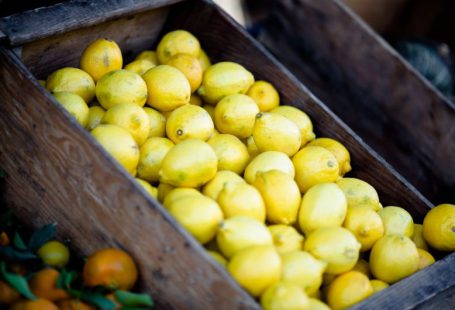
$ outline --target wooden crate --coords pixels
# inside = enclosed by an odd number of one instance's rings
[[[0,47],[0,109],[0,165],[7,172],[5,198],[18,217],[33,227],[53,221],[59,222],[59,237],[71,239],[76,249],[84,255],[104,246],[115,246],[127,250],[137,260],[141,273],[140,288],[151,293],[157,300],[159,308],[180,309],[259,309],[258,304],[234,282],[225,270],[216,264],[199,244],[175,222],[159,203],[147,195],[125,170],[110,157],[99,145],[55,100],[38,82],[36,78],[44,78],[52,71],[65,66],[77,66],[80,54],[86,45],[98,37],[108,37],[118,42],[127,61],[141,50],[153,47],[162,34],[173,29],[187,29],[196,35],[213,61],[229,60],[241,63],[259,79],[267,79],[276,86],[284,103],[293,105],[306,111],[313,120],[317,134],[340,139],[351,152],[353,164],[352,176],[364,179],[376,188],[383,203],[404,206],[419,221],[432,205],[423,196],[370,148],[294,77],[227,15],[210,1],[200,0],[135,1],[127,0],[95,0],[81,2],[69,2],[0,19],[0,28],[3,33],[4,46]],[[455,256],[450,255],[392,287],[413,287],[410,297],[399,302],[404,306],[412,306],[427,300],[430,295],[444,290],[454,283],[453,267]],[[386,305],[397,294],[393,288],[373,296],[374,302]],[[418,280],[442,278],[428,293],[428,287]]]

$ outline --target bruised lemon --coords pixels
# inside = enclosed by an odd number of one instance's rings
[[[257,174],[260,172],[266,172],[272,170],[278,170],[283,172],[287,174],[292,178],[294,178],[295,172],[294,166],[290,158],[285,154],[281,152],[273,151],[269,151],[261,153],[254,158],[248,165],[245,170],[244,177],[246,182],[252,184],[256,178]]]
[[[282,115],[292,121],[299,129],[301,133],[301,146],[303,146],[314,139],[315,139],[315,135],[313,131],[313,125],[311,120],[309,116],[304,112],[292,106],[283,105],[275,108],[271,110],[271,112]]]
[[[150,130],[148,136],[148,138],[155,137],[163,137],[165,136],[166,126],[166,119],[163,114],[152,108],[146,107],[143,108],[147,114],[149,118],[150,122]]]
[[[386,288],[390,286],[386,282],[376,279],[372,279],[374,280],[370,280],[370,284],[371,284],[373,289],[373,293],[376,293],[380,291],[385,289]]]
[[[172,111],[167,120],[166,125],[166,131],[167,135],[173,142],[177,143],[187,139],[198,139],[206,141],[213,135],[214,125],[210,115],[202,108],[198,106],[187,104]]]
[[[271,225],[267,227],[271,233],[273,238],[273,242],[278,252],[282,254],[298,250],[303,250],[304,238],[296,229],[291,226],[280,224],[275,225]]]
[[[384,234],[401,234],[407,237],[411,237],[413,234],[414,225],[412,217],[405,209],[398,207],[393,206],[389,206],[383,208],[378,211],[384,225]]]
[[[422,249],[417,248],[417,249],[419,256],[419,263],[418,270],[419,270],[423,269],[432,264],[435,262],[435,259],[429,252]]]
[[[89,108],[88,120],[86,126],[86,128],[90,131],[92,130],[100,124],[104,115],[105,111],[102,107],[98,106],[93,106]]]
[[[146,60],[154,64],[155,66],[158,65],[158,60],[156,52],[151,50],[143,50],[136,58],[136,60]]]
[[[138,178],[135,178],[136,182],[141,185],[147,193],[156,199],[158,198],[158,189],[155,187],[154,187],[146,181]]]
[[[201,195],[201,193],[197,190],[193,188],[175,188],[171,190],[170,190],[166,196],[163,202],[164,207],[167,208],[173,204],[176,201],[182,198],[193,195]]]
[[[429,248],[428,245],[423,236],[423,225],[421,224],[414,224],[414,230],[413,234],[411,238],[414,243],[415,243],[416,247],[424,250],[428,251]]]
[[[210,251],[207,251],[214,260],[222,266],[225,267],[227,266],[228,261],[219,253],[218,252],[209,250]]]
[[[91,102],[95,95],[95,84],[92,78],[89,74],[84,71],[77,68],[65,67],[54,72],[47,78],[45,87],[48,91],[56,93],[57,92],[70,92],[80,96],[83,100],[87,103]]]
[[[185,75],[188,80],[190,84],[192,93],[196,91],[199,87],[201,85],[203,73],[199,60],[195,57],[187,54],[176,54],[169,59],[166,64],[174,67],[181,71]]]
[[[162,162],[167,153],[171,150],[174,145],[172,141],[166,138],[158,137],[152,137],[147,140],[140,148],[140,156],[137,171],[139,177],[149,182],[155,182],[159,181],[159,171],[161,167]]]
[[[441,251],[455,251],[455,205],[451,204],[441,204],[431,209],[426,215],[423,222],[423,236],[430,246]]]
[[[95,81],[100,80],[105,74],[115,70],[121,69],[123,64],[123,60],[121,51],[117,43],[111,40],[102,38],[95,41],[88,45],[82,54],[80,61],[80,68],[90,74]]]
[[[362,244],[361,251],[367,251],[372,248],[375,242],[384,235],[384,226],[380,215],[371,209],[360,206],[348,208],[347,214],[344,222],[343,226],[352,232],[356,237],[358,241]]]
[[[89,116],[89,109],[85,101],[79,96],[73,93],[69,92],[58,92],[52,94],[58,102],[63,106],[68,113],[74,117],[81,126],[86,127],[88,122]]]
[[[249,154],[247,149],[245,145],[236,137],[232,135],[226,134],[218,134],[209,139],[208,144],[212,147],[216,154],[218,158],[218,170],[229,170],[234,172],[238,174],[242,174],[249,160]]]
[[[155,64],[150,61],[146,59],[139,59],[133,61],[124,67],[125,70],[131,71],[141,76],[142,75],[150,69],[156,66],[156,64]]]
[[[200,64],[201,68],[203,72],[212,65],[210,59],[204,50],[201,47],[200,53],[198,57],[198,60]]]
[[[203,194],[215,200],[217,200],[220,193],[223,189],[225,187],[229,184],[234,185],[242,183],[246,183],[245,182],[242,177],[235,173],[231,171],[227,170],[221,170],[217,172],[214,178],[210,180],[207,184],[205,184],[202,190]]]
[[[350,163],[351,160],[349,152],[344,145],[336,140],[329,138],[317,138],[309,143],[308,146],[318,146],[323,147],[330,151],[334,155],[338,162],[340,170],[340,175],[342,176],[352,170]]]
[[[264,310],[300,309],[308,309],[308,297],[299,286],[294,284],[280,281],[282,282],[276,283],[265,290],[261,297],[261,305]]]
[[[355,271],[351,271],[339,276],[331,283],[328,290],[327,299],[329,306],[333,309],[346,309],[368,297],[373,294],[373,288],[368,278],[362,273]]]
[[[378,211],[381,207],[380,206],[378,194],[374,187],[362,180],[355,178],[341,178],[336,182],[338,186],[342,189],[347,198],[349,207],[358,206],[362,206],[370,208],[374,211]]]
[[[161,64],[166,64],[173,55],[180,54],[186,54],[190,55],[194,57],[198,57],[201,49],[200,44],[197,38],[189,32],[184,30],[177,30],[166,33],[163,37],[158,44],[156,52],[158,60]]]
[[[246,94],[254,100],[258,106],[261,112],[266,112],[271,110],[279,105],[280,101],[279,95],[277,91],[273,85],[265,81],[256,81],[248,90]]]

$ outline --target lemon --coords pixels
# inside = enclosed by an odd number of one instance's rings
[[[350,156],[349,152],[343,144],[336,140],[329,138],[317,138],[309,143],[308,146],[318,146],[323,147],[330,151],[334,155],[338,162],[340,170],[340,175],[342,176],[352,170],[350,163]]]
[[[172,56],[176,55],[181,53],[190,55],[194,57],[198,57],[200,53],[201,48],[198,39],[189,32],[184,30],[177,30],[166,33],[163,37],[158,44],[156,52],[158,60],[161,64],[166,64]]]
[[[304,238],[296,229],[291,226],[280,224],[273,225],[267,226],[273,238],[273,242],[277,251],[281,254],[299,250],[303,250]]]
[[[280,114],[263,112],[257,115],[253,130],[253,135],[255,143],[260,151],[280,151],[292,157],[299,149],[301,145],[301,135],[297,126],[291,121]]]
[[[299,129],[301,133],[301,146],[303,146],[314,139],[315,139],[315,135],[313,131],[313,125],[311,120],[308,115],[304,112],[294,107],[290,106],[282,105],[284,106],[279,106],[271,110],[271,112],[282,115],[292,121]]]
[[[89,115],[89,108],[84,100],[79,96],[73,93],[69,92],[57,92],[52,94],[58,102],[63,106],[68,113],[74,117],[81,126],[86,127],[88,123]]]
[[[105,112],[102,121],[103,124],[109,124],[116,125],[125,129],[130,133],[138,144],[140,146],[145,142],[149,134],[150,130],[150,120],[146,112],[140,107],[136,105],[130,104],[119,104],[112,107]]]
[[[252,135],[254,124],[259,110],[255,102],[248,96],[241,94],[235,94],[224,97],[217,105],[214,110],[214,120],[216,128],[222,133],[231,134],[236,136],[239,138],[246,138]]]
[[[194,94],[192,94],[190,98],[190,99],[189,103],[193,105],[200,106],[204,105],[203,104],[202,100],[198,95]],[[209,106],[212,108],[213,110],[213,106]]]
[[[200,63],[197,57],[192,56],[187,54],[176,54],[169,59],[166,64],[176,68],[182,72],[186,77],[189,81],[192,93],[196,91],[199,87],[201,85],[203,73]]]
[[[216,175],[217,169],[217,159],[216,155],[210,146],[206,143],[200,140],[194,139],[187,139],[174,146],[166,155],[163,160],[161,169],[159,173],[161,182],[167,183],[179,187],[197,187],[206,183]]]
[[[236,137],[232,135],[228,134],[219,134],[212,137],[208,142],[208,143],[213,149],[217,156],[218,160],[218,170],[229,170],[234,172],[238,174],[242,174],[249,160],[249,154],[247,149],[245,145]]]
[[[355,266],[350,270],[353,271],[357,271],[362,273],[368,277],[371,277],[371,274],[369,264],[363,259],[359,259]]]
[[[112,71],[121,69],[123,64],[123,60],[121,51],[118,45],[112,40],[102,38],[95,41],[88,45],[81,55],[80,64],[81,69],[90,74],[95,81],[99,80],[107,73]]]
[[[413,235],[414,225],[412,217],[405,209],[399,207],[391,206],[381,208],[378,212],[382,220],[384,227],[384,234],[401,234],[407,237],[411,237]]]
[[[150,122],[150,130],[148,136],[148,138],[155,137],[163,137],[165,136],[166,126],[166,119],[163,114],[152,108],[146,107],[143,108],[147,114],[149,118]]]
[[[419,263],[418,270],[419,270],[423,269],[432,264],[435,262],[435,258],[428,252],[422,249],[417,248],[417,249],[419,256]]]
[[[205,244],[215,237],[219,226],[223,219],[223,215],[217,203],[213,200],[203,195],[188,195],[173,201],[167,208],[170,214],[188,231],[202,244]]]
[[[248,152],[250,156],[250,160],[257,156],[260,152],[261,153],[254,141],[254,140],[253,136],[249,136],[246,140],[246,144]]]
[[[225,96],[236,94],[245,94],[250,87],[254,82],[254,76],[242,66],[236,63],[230,62],[220,62],[207,68],[204,74],[201,86],[198,90],[198,94],[202,97],[204,101],[210,104],[215,104],[221,100]],[[257,107],[256,103],[249,97],[255,105]]]
[[[390,284],[394,283],[412,274],[418,270],[419,262],[419,255],[417,249],[412,241],[406,236],[399,234],[387,234],[376,242],[371,251],[369,260],[371,271],[374,277]]]
[[[376,293],[383,290],[388,287],[390,285],[383,281],[375,279],[371,280],[370,279],[370,283],[373,289],[373,293]]]
[[[148,94],[147,91],[147,87],[143,79],[137,74],[133,72],[125,70],[118,70],[107,73],[96,83],[96,95],[97,99],[103,108],[108,109],[121,104],[132,104],[141,107],[143,107],[147,99]]]
[[[419,248],[428,251],[429,248],[428,245],[423,236],[423,225],[419,224],[414,224],[414,231],[412,236],[411,239],[415,244],[417,248]]]
[[[217,201],[219,195],[223,188],[229,184],[236,184],[245,183],[245,181],[237,174],[231,171],[225,170],[219,170],[213,179],[209,181],[206,185],[205,184],[202,190],[203,194]]]
[[[258,172],[266,172],[272,170],[278,170],[283,172],[287,174],[292,178],[294,178],[295,172],[293,163],[287,155],[281,152],[273,151],[270,151],[261,153],[254,158],[248,165],[245,170],[244,177],[248,183],[252,184],[256,178]]]
[[[214,111],[215,107],[212,105],[203,105],[202,108],[208,112],[212,119],[213,120],[215,119],[214,115]]]
[[[227,267],[227,263],[228,263],[226,259],[220,254],[218,252],[212,251],[208,250],[210,251],[207,251],[214,260],[222,266],[225,267]]]
[[[271,171],[257,173],[255,181],[252,184],[260,193],[264,199],[268,222],[276,224],[292,224],[296,222],[301,200],[301,195],[298,187],[293,178],[291,178],[288,174],[278,170],[269,170]]]
[[[296,173],[295,178],[301,192],[305,192],[314,185],[321,183],[334,182],[339,178],[339,168],[337,160],[331,152],[324,148],[315,146],[308,146],[301,149],[292,159],[293,165],[294,163]]]
[[[299,286],[291,283],[279,282],[267,288],[263,294],[262,294],[260,302],[264,310],[281,310],[285,309],[290,310],[303,310],[308,309],[308,298]]]
[[[234,255],[228,264],[228,270],[235,280],[254,297],[259,297],[266,289],[279,281],[281,276],[282,269],[280,256],[276,251],[273,246],[262,245],[260,246],[252,246],[241,251]]]
[[[105,111],[102,107],[98,106],[93,106],[89,108],[88,119],[86,126],[86,128],[90,131],[92,130],[100,124],[104,115]]]
[[[46,89],[51,92],[71,92],[76,94],[80,96],[87,103],[91,102],[95,95],[95,84],[92,78],[89,74],[84,71],[77,68],[65,67],[54,72],[47,78],[46,83]]]
[[[309,295],[315,294],[319,289],[322,283],[323,274],[328,264],[317,259],[307,252],[303,251],[292,251],[281,255],[283,268],[283,271],[281,280],[285,282],[293,283],[297,285]]]
[[[125,70],[131,71],[141,76],[142,75],[150,69],[156,66],[154,63],[146,59],[139,59],[133,61],[124,67]]]
[[[174,202],[184,197],[190,196],[193,195],[201,195],[201,193],[197,190],[193,188],[174,188],[168,192],[163,201],[163,205],[165,208],[169,208]]]
[[[142,186],[147,193],[156,199],[158,198],[158,189],[149,184],[147,181],[137,178],[135,178],[138,183]]]
[[[149,95],[147,99],[147,104],[152,107],[162,112],[171,111],[181,106],[189,103],[191,92],[190,85],[184,74],[174,67],[166,65],[159,65],[149,70],[145,73],[142,76],[146,83]]]
[[[333,282],[333,281],[337,276],[338,275],[324,273],[323,276],[322,285],[323,283],[323,289],[326,288],[328,288],[328,285]],[[325,296],[326,294],[326,292],[322,292],[324,293]]]
[[[346,199],[343,193],[335,183],[321,183],[312,187],[304,194],[300,208],[298,217],[300,229],[306,234],[308,234],[319,228],[337,226],[341,226],[346,216],[347,208],[347,204]]]
[[[428,244],[435,249],[442,251],[455,251],[455,205],[451,204],[441,204],[431,209],[425,216],[423,224],[423,235]]]
[[[241,216],[237,216],[231,218],[225,219],[220,226],[219,230],[216,237],[217,243],[222,254],[229,259],[242,250],[252,246],[265,245],[273,245],[272,235],[263,223],[253,218]]]
[[[279,106],[280,100],[279,95],[277,91],[273,85],[265,81],[256,81],[248,90],[246,94],[254,100],[258,106],[261,112],[266,112],[271,110]]]
[[[368,277],[361,273],[356,271],[350,271],[336,278],[331,284],[328,290],[327,299],[329,306],[333,309],[346,309],[368,297],[373,294],[373,289]]]
[[[161,167],[162,162],[167,153],[171,150],[175,143],[166,138],[158,137],[152,137],[147,140],[140,148],[140,156],[138,165],[137,170],[138,176],[143,179],[150,182],[154,182],[159,181],[159,171]]]
[[[142,51],[136,58],[136,60],[147,60],[156,65],[158,64],[158,61],[157,56],[155,51],[149,50],[144,50],[146,51]]]
[[[360,243],[356,240],[354,235],[347,229],[340,227],[326,227],[313,231],[307,238],[303,249],[319,259],[328,263],[326,270],[327,273],[332,274],[340,274],[353,268],[358,260],[360,247],[361,247]]]
[[[253,218],[261,222],[264,222],[266,218],[266,212],[264,202],[262,196],[256,188],[246,183],[240,183],[236,184],[227,184],[219,194],[217,201],[219,204],[226,218],[230,218],[236,216],[245,216]]]
[[[139,149],[137,143],[129,132],[124,128],[114,125],[107,124],[105,125],[100,125],[91,131],[91,134],[111,156],[121,164],[130,174],[135,175],[139,159]]]
[[[309,298],[308,301],[308,310],[330,310],[330,308],[323,302],[318,299],[314,298]]]
[[[381,209],[378,195],[376,191],[373,186],[362,180],[355,178],[341,178],[336,182],[338,186],[342,189],[347,198],[349,207],[358,206],[363,206],[368,207],[375,211]]]
[[[200,53],[198,57],[198,58],[202,71],[205,72],[207,68],[211,66],[211,62],[208,56],[205,51],[201,48]]]
[[[362,246],[360,251],[366,251],[370,250],[376,241],[384,235],[384,226],[381,219],[380,215],[371,209],[360,206],[348,208],[347,214],[344,222],[343,226],[352,232],[355,236]]]
[[[165,198],[169,193],[169,192],[175,188],[175,187],[169,184],[163,183],[159,183],[158,188],[158,200],[163,203]]]

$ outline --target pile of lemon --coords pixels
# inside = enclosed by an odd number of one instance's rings
[[[170,214],[199,241],[218,262],[253,296],[259,298],[264,309],[344,309],[433,263],[428,244],[436,250],[455,251],[455,206],[447,204],[438,206],[428,213],[422,226],[414,223],[410,214],[402,208],[394,206],[382,207],[376,190],[363,180],[343,177],[351,169],[349,151],[339,142],[329,138],[316,138],[309,115],[291,106],[280,105],[280,95],[271,83],[255,80],[254,76],[240,64],[229,62],[211,63],[196,37],[187,31],[177,30],[166,34],[158,44],[156,51],[144,51],[122,69],[123,63],[121,50],[115,42],[100,39],[90,44],[81,55],[80,68],[63,68],[51,74],[44,85],[55,97],[130,174],[153,196],[161,201]]]

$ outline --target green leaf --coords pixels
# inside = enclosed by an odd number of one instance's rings
[[[15,234],[13,243],[16,248],[23,251],[27,250],[27,247],[23,241],[19,233],[17,231]]]
[[[146,294],[134,293],[126,291],[118,290],[114,293],[116,299],[122,306],[129,307],[148,307],[150,308],[154,306],[154,303],[150,295]]]
[[[61,289],[70,290],[72,282],[76,279],[77,275],[78,274],[74,271],[69,272],[65,270],[62,270],[60,273],[58,278],[57,279],[57,287]]]
[[[6,282],[23,296],[31,300],[35,300],[36,296],[30,291],[26,278],[17,274],[7,272],[6,268],[6,264],[3,260],[0,264],[1,273],[3,277]]]
[[[11,246],[6,246],[8,247],[0,247],[0,256],[3,256],[13,261],[25,261],[32,260],[37,258],[36,254],[33,253],[29,251],[22,251],[18,250]]]
[[[80,292],[79,297],[81,299],[97,307],[102,310],[113,310],[117,308],[117,306],[114,302],[107,298],[103,295],[99,293],[85,292]]]
[[[28,244],[28,248],[33,251],[37,251],[42,245],[48,241],[49,241],[54,238],[56,233],[57,223],[51,223],[53,224],[49,224],[42,227],[38,230],[34,232],[30,239]]]

